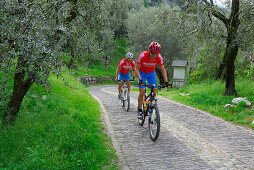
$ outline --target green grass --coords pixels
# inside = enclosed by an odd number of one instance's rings
[[[20,110],[15,126],[8,130],[0,130],[0,168],[15,169],[117,169],[118,159],[112,146],[111,140],[104,132],[104,127],[101,122],[100,115],[99,105],[89,94],[86,88],[70,76],[64,73],[65,83],[52,75],[50,81],[52,85],[50,94],[48,93],[40,86],[34,85],[25,97]]]
[[[227,110],[223,107],[227,104],[232,104],[232,99],[236,97],[232,96],[223,96],[224,89],[226,84],[220,81],[208,80],[198,84],[194,84],[186,86],[188,87],[178,89],[178,90],[174,89],[164,92],[159,92],[159,95],[161,95],[183,104],[189,105],[196,108],[206,111],[216,116],[223,118],[228,121],[254,129],[254,125],[251,124],[254,118],[254,111],[252,107],[246,108],[244,103],[240,103],[240,104]],[[253,105],[254,101],[254,82],[249,80],[243,79],[238,79],[236,82],[236,88],[238,93],[238,97],[246,97]]]
[[[89,67],[80,65],[79,66],[77,69],[73,69],[69,71],[71,71],[73,76],[76,77],[81,76],[85,76],[86,74],[96,76],[115,76],[117,67],[117,65],[110,64],[108,68],[109,69],[105,69],[104,63],[98,61],[90,65]]]

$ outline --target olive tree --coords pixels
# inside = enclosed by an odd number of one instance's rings
[[[224,93],[224,95],[238,95],[235,86],[235,67],[234,63],[238,53],[243,37],[240,33],[241,23],[242,18],[244,18],[244,7],[246,7],[246,3],[251,6],[250,9],[253,9],[253,2],[247,0],[247,1],[232,0],[228,1],[228,8],[223,8],[216,6],[213,0],[208,1],[206,0],[199,0],[194,2],[195,7],[193,8],[193,3],[188,3],[193,9],[197,11],[197,7],[201,9],[201,11],[206,11],[208,16],[208,21],[212,23],[214,17],[221,21],[224,25],[225,30],[225,48],[224,52],[223,59],[220,65],[217,77],[225,77],[226,83]]]
[[[225,32],[223,24],[216,18],[211,18],[212,22],[210,21],[208,16],[204,12],[199,14],[195,13],[194,14],[190,13],[185,13],[183,12],[180,19],[181,20],[177,26],[181,33],[179,37],[181,44],[184,48],[184,51],[188,57],[190,78],[191,82],[201,81],[207,78],[211,78],[216,76],[218,68],[222,58],[225,45]]]
[[[3,116],[2,123],[2,127],[13,125],[17,117],[23,98],[34,82],[41,84],[48,84],[47,78],[52,70],[59,76],[61,65],[57,57],[59,52],[63,51],[70,52],[73,61],[77,55],[78,56],[86,54],[95,58],[99,58],[105,46],[105,40],[111,41],[114,33],[106,23],[105,20],[108,9],[103,8],[106,2],[102,0],[90,1],[64,0],[56,0],[52,1],[42,0],[18,0],[14,1],[0,1],[0,13],[1,17],[0,36],[0,55],[0,79],[1,84],[0,89],[1,99],[8,100],[7,93],[8,89],[12,92],[11,97]],[[14,80],[13,91],[9,89],[12,79]],[[69,65],[71,68],[71,61],[70,61]],[[0,103],[2,107],[4,103]]]
[[[124,0],[99,0],[95,1],[74,1],[70,3],[65,3],[59,11],[61,15],[61,21],[62,27],[66,30],[62,33],[64,34],[61,41],[58,45],[59,50],[67,52],[71,57],[70,63],[67,63],[70,69],[74,61],[78,58],[82,59],[84,64],[88,65],[94,61],[103,60],[103,55],[110,55],[114,46],[112,45],[115,39],[122,36],[122,35],[126,34],[125,21],[127,14],[127,7]]]
[[[111,3],[107,3],[107,0],[102,1],[74,1],[70,3],[64,3],[59,11],[59,22],[64,29],[63,34],[61,41],[57,45],[58,51],[64,52],[71,56],[71,60],[67,64],[69,69],[71,68],[75,60],[79,58],[85,61],[83,64],[89,65],[90,63],[101,59],[102,54],[104,49],[106,49],[108,45],[113,40],[113,36],[114,30],[110,30],[110,26],[107,21],[108,21],[110,8],[113,1]]]
[[[2,78],[1,87],[1,98],[3,98],[4,91],[6,90],[6,85],[12,76],[13,77],[14,83],[11,97],[6,110],[4,113],[2,121],[2,127],[5,127],[9,125],[13,125],[19,111],[23,98],[34,82],[37,82],[42,84],[46,84],[49,73],[53,70],[58,73],[60,67],[57,58],[52,49],[52,45],[49,38],[54,32],[52,26],[53,20],[50,19],[52,14],[50,11],[46,12],[48,8],[52,8],[54,4],[44,1],[1,1],[0,9],[1,21],[1,27],[0,31],[1,39],[1,55],[0,74]]]

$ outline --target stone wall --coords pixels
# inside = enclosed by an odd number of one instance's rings
[[[99,76],[85,75],[86,76],[82,76],[78,77],[78,80],[83,84],[91,85],[95,85],[101,83],[107,82],[109,81],[113,81],[115,77],[111,76]]]

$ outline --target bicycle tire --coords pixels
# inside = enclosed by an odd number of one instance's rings
[[[158,139],[160,131],[160,117],[159,110],[157,105],[155,105],[150,108],[151,110],[151,112],[149,112],[148,129],[149,128],[150,139],[153,141],[156,141]]]
[[[130,107],[130,97],[128,92],[125,92],[128,94],[125,96],[126,98],[125,102],[124,107],[126,111],[129,111]]]
[[[143,116],[142,120],[138,118],[138,122],[140,126],[144,126],[143,125],[145,121],[145,115],[144,110],[145,106],[144,101],[142,105],[143,107]]]
[[[123,98],[124,92],[124,90],[122,88],[121,95],[121,106],[124,107],[125,107],[124,96]]]

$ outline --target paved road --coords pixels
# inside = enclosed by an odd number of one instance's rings
[[[138,93],[131,92],[131,107],[129,112],[126,112],[117,99],[117,86],[111,85],[99,86],[89,88],[90,93],[99,101],[103,109],[105,121],[114,146],[120,159],[121,169],[254,169],[254,132],[241,127],[236,126],[219,118],[212,116],[209,114],[158,96],[158,105],[161,117],[161,130],[160,135],[156,142],[152,142],[149,137],[147,123],[142,127],[138,124],[136,112],[137,104],[137,99]]]

